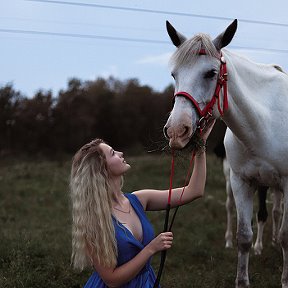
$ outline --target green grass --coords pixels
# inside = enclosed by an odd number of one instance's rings
[[[71,227],[68,184],[70,165],[70,160],[59,162],[55,161],[17,160],[1,160],[0,166],[0,287],[10,288],[15,287],[39,287],[44,288],[83,287],[91,272],[86,271],[79,274],[71,269],[70,265],[71,243]],[[224,236],[226,225],[225,201],[226,197],[224,180],[221,162],[212,156],[208,157],[208,171],[205,197],[185,206],[180,208],[173,229],[175,238],[173,248],[169,250],[162,280],[162,287],[230,287],[234,287],[237,257],[236,248],[228,250],[224,249]],[[169,184],[170,162],[170,157],[161,155],[149,155],[127,158],[132,167],[125,179],[124,190],[128,192],[143,188],[168,188]],[[280,248],[275,249],[271,245],[271,216],[265,229],[263,255],[255,257],[251,252],[249,268],[251,287],[280,287],[280,282],[282,266],[282,258]],[[176,172],[174,186],[183,185],[189,157],[183,156],[176,164]],[[154,225],[156,233],[160,233],[163,225],[164,212],[151,212],[147,214]],[[153,260],[153,266],[158,269],[160,256],[156,255]],[[271,215],[271,203],[268,210]]]

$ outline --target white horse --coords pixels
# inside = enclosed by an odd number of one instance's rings
[[[224,145],[222,141],[214,148],[214,154],[222,160],[223,168],[223,172],[225,177],[226,183],[226,208],[227,222],[225,236],[225,248],[233,248],[233,225],[232,221],[233,217],[234,199],[230,181],[230,165],[226,157],[226,153]],[[261,255],[263,248],[263,235],[264,229],[268,216],[266,201],[268,186],[260,186],[257,188],[258,202],[258,211],[256,216],[257,224],[257,235],[256,240],[253,246],[254,251],[255,255]],[[276,191],[270,188],[273,199],[272,216],[272,245],[277,246],[279,242],[279,231],[281,223],[282,211],[282,195]]]
[[[231,167],[230,174],[230,180],[237,211],[237,227],[238,259],[236,283],[236,287],[249,287],[248,269],[249,251],[252,244],[253,234],[251,224],[253,209],[253,193],[258,185],[268,186],[283,194],[284,211],[279,236],[283,254],[282,288],[288,288],[288,152],[288,135],[287,131],[288,115],[288,77],[278,66],[270,65],[256,64],[241,56],[222,48],[230,43],[237,29],[237,19],[226,30],[213,40],[207,34],[199,34],[188,40],[183,35],[176,31],[171,24],[167,21],[167,31],[174,45],[178,48],[171,57],[172,75],[175,79],[175,102],[168,120],[164,128],[164,132],[169,139],[170,146],[175,149],[180,149],[187,145],[198,126],[205,124],[205,120],[211,116],[217,118],[222,117],[228,127],[224,141],[228,160]],[[225,92],[227,74],[228,72],[228,96]],[[229,101],[229,105],[227,110],[227,97]],[[224,87],[223,93],[218,91]],[[218,102],[218,109],[214,104]]]

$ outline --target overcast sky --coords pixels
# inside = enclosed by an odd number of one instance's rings
[[[146,84],[160,91],[173,82],[168,67],[169,56],[174,50],[174,46],[170,43],[165,26],[165,21],[169,20],[183,34],[190,37],[199,32],[209,33],[213,38],[226,28],[235,17],[239,19],[238,30],[229,48],[258,62],[278,64],[288,71],[288,0],[267,1],[263,0],[220,1],[210,0],[203,1],[173,0],[65,0],[61,1],[27,0],[0,0],[0,86],[11,83],[26,96],[33,96],[38,89],[52,90],[55,97],[60,89],[66,89],[68,79],[75,77],[85,81],[112,75],[121,80],[132,78],[138,78],[141,84]],[[100,7],[99,5],[111,6],[110,8]],[[125,41],[114,38],[125,38]],[[139,39],[144,42],[134,42]]]

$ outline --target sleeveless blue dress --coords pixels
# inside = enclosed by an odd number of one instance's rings
[[[154,237],[154,233],[153,228],[145,213],[145,212],[141,203],[135,195],[126,193],[125,196],[127,197],[136,213],[137,214],[142,225],[143,234],[143,238],[142,242],[136,239],[130,231],[114,217],[112,217],[115,229],[115,233],[117,244],[118,249],[118,253],[117,266],[120,266],[125,263],[129,261],[137,255]],[[156,278],[153,270],[149,260],[144,267],[138,274],[136,277],[124,285],[118,287],[125,288],[152,288],[154,284]],[[96,271],[90,276],[84,288],[107,288],[107,287]]]

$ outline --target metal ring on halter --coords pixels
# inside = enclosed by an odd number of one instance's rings
[[[198,122],[197,124],[197,128],[202,129],[205,127],[207,121],[205,117],[201,117]],[[203,125],[201,124],[204,123]]]
[[[212,113],[211,112],[207,112],[207,115],[200,118],[197,124],[197,128],[201,129],[202,131],[206,126],[207,122],[210,117],[212,117]],[[203,126],[202,124],[203,122]]]

